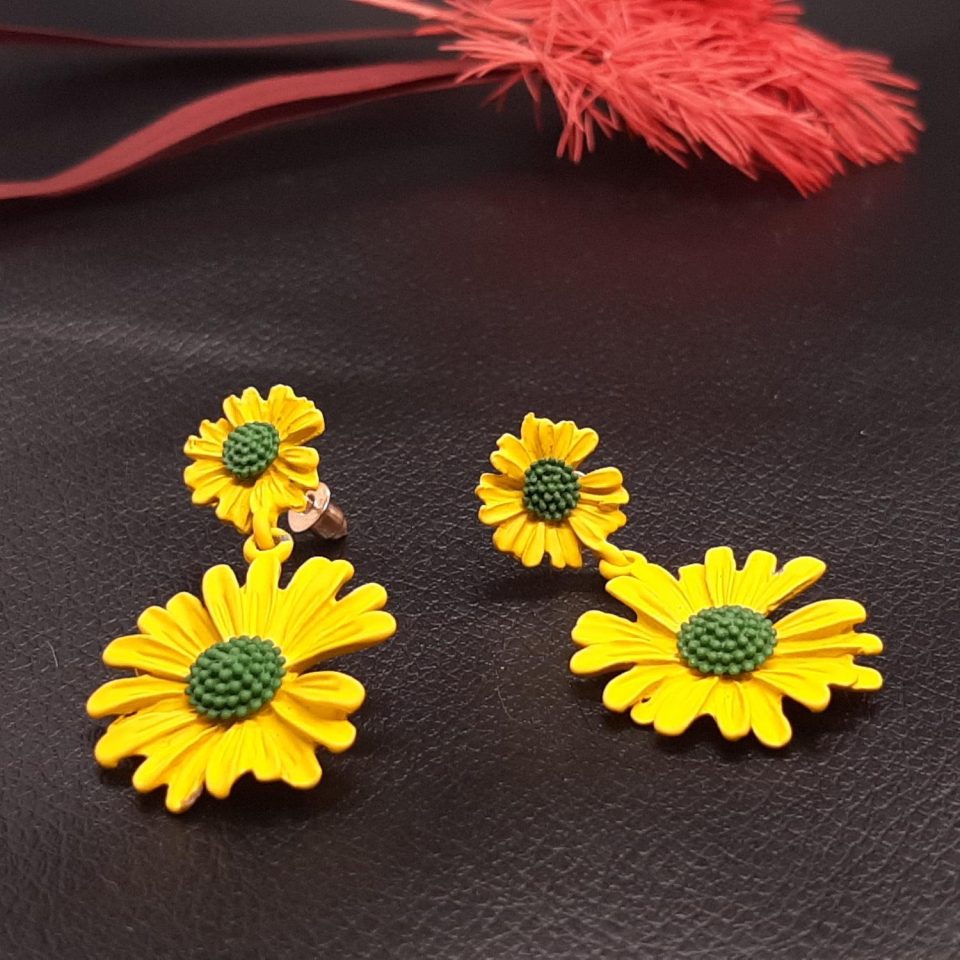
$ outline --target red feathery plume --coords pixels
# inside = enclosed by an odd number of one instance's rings
[[[798,24],[802,8],[789,0],[449,0],[441,7],[413,0],[358,0],[368,4],[418,16],[431,26],[430,33],[451,32],[457,38],[443,46],[464,58],[463,79],[505,76],[494,95],[502,95],[521,81],[539,105],[544,82],[554,95],[565,126],[557,151],[579,161],[585,149],[593,151],[598,133],[609,137],[621,131],[643,138],[647,144],[681,164],[708,148],[753,179],[765,168],[777,169],[805,195],[824,188],[847,161],[861,165],[901,159],[915,150],[916,134],[923,127],[914,109],[914,81],[893,72],[888,57],[841,48]]]
[[[494,85],[494,99],[523,83],[539,107],[544,86],[550,89],[564,120],[558,152],[578,161],[599,137],[625,131],[682,164],[709,149],[752,178],[765,169],[779,170],[804,195],[824,188],[847,161],[859,165],[896,160],[913,151],[921,123],[915,111],[914,81],[893,72],[887,57],[843,49],[799,25],[800,6],[790,0],[450,0],[441,6],[419,0],[354,0],[414,16],[424,22],[417,29],[344,31],[236,39],[156,39],[73,34],[39,28],[0,26],[0,44],[37,44],[110,49],[219,50],[331,44],[354,40],[418,35],[443,37],[441,48],[459,56],[315,70],[250,81],[200,98],[170,112],[81,162],[49,176],[30,181],[0,181],[0,201],[59,196],[83,191],[165,157],[249,131],[374,100],[431,91],[466,83]]]

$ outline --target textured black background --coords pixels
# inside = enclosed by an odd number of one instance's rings
[[[607,958],[938,960],[960,956],[958,671],[958,384],[957,7],[953,0],[818,0],[809,20],[845,42],[884,47],[921,80],[929,133],[909,164],[855,173],[809,202],[772,179],[756,185],[712,162],[685,173],[634,144],[614,143],[576,169],[552,158],[555,125],[539,136],[521,102],[502,115],[480,110],[476,89],[383,104],[210,149],[70,201],[0,208],[2,666],[0,670],[0,956],[13,957]],[[149,604],[198,586],[203,569],[225,559],[241,570],[240,538],[191,505],[180,480],[182,439],[232,390],[281,381],[314,398],[327,414],[322,470],[352,519],[346,554],[363,580],[384,582],[401,629],[389,644],[339,663],[369,687],[356,750],[324,761],[325,782],[313,793],[243,781],[227,803],[206,798],[180,819],[131,789],[128,770],[99,772],[90,753],[101,726],[83,715],[85,696],[108,676],[98,653]],[[796,740],[781,753],[723,742],[706,721],[673,742],[604,713],[599,685],[568,676],[569,628],[586,607],[613,609],[595,572],[526,571],[494,551],[476,519],[472,488],[496,437],[531,410],[597,427],[603,443],[593,465],[619,464],[634,498],[620,542],[671,566],[695,560],[712,544],[824,556],[832,570],[811,595],[862,598],[887,645],[881,694],[839,696],[823,716],[790,709]],[[266,72],[400,54],[376,45],[336,53],[189,56],[3,51],[0,174],[9,178],[51,172],[192,95]],[[249,33],[390,21],[339,2],[5,0],[4,20],[53,26],[177,35]]]

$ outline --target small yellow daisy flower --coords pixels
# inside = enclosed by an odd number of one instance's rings
[[[107,768],[134,754],[145,758],[133,774],[133,787],[144,793],[167,784],[166,807],[175,814],[190,808],[205,787],[216,798],[227,798],[235,781],[249,771],[260,781],[281,780],[298,789],[312,788],[323,773],[315,755],[316,744],[338,754],[352,747],[357,732],[346,717],[360,707],[366,694],[361,683],[346,674],[328,671],[308,672],[319,661],[377,644],[395,633],[395,619],[383,609],[388,596],[380,584],[365,584],[338,600],[337,594],[355,570],[347,561],[313,557],[299,568],[285,589],[279,589],[280,564],[272,555],[264,555],[254,560],[241,587],[229,566],[214,566],[203,576],[202,601],[189,593],[176,594],[164,607],[149,607],[138,619],[139,634],[114,639],[102,655],[107,666],[134,669],[138,675],[105,683],[90,697],[86,707],[91,717],[118,716],[98,741],[94,757]]]
[[[777,571],[777,557],[766,551],[753,551],[739,570],[729,547],[708,550],[704,563],[681,567],[677,576],[631,552],[626,575],[613,575],[605,589],[634,612],[635,621],[598,611],[582,614],[571,635],[580,648],[569,663],[573,674],[590,675],[628,668],[606,684],[602,701],[612,711],[627,712],[637,724],[652,724],[661,735],[681,735],[699,716],[713,716],[723,736],[734,741],[752,732],[768,747],[783,747],[793,734],[781,708],[784,695],[819,713],[827,707],[833,686],[867,691],[880,689],[883,677],[874,669],[854,663],[855,656],[881,653],[880,638],[853,629],[867,618],[863,606],[852,600],[832,599],[811,603],[774,622],[767,615],[817,581],[827,569],[822,561],[809,557],[794,558]],[[603,564],[604,575],[616,574],[616,566]]]
[[[495,527],[493,542],[498,550],[516,556],[527,568],[540,564],[546,552],[555,568],[582,566],[581,545],[603,552],[608,537],[626,523],[626,515],[618,508],[630,500],[620,471],[610,466],[583,473],[577,468],[597,447],[599,438],[595,430],[580,428],[571,421],[554,422],[530,413],[523,420],[520,438],[508,433],[501,436],[489,460],[499,473],[483,473],[475,493],[484,502],[478,513],[482,523]]]
[[[184,481],[193,491],[192,500],[196,505],[216,504],[216,516],[243,533],[251,533],[254,513],[264,514],[271,524],[285,510],[302,510],[306,504],[306,493],[317,488],[319,455],[316,450],[303,445],[323,433],[324,417],[311,401],[295,395],[289,386],[275,385],[265,400],[254,387],[246,388],[241,396],[228,396],[223,403],[224,417],[216,421],[204,420],[199,426],[199,435],[190,435],[183,450],[194,462],[184,470]]]

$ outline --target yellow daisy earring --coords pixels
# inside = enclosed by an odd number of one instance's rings
[[[476,491],[482,502],[478,519],[494,528],[493,545],[534,567],[548,554],[554,567],[581,566],[584,545],[598,555],[607,591],[633,611],[633,620],[591,609],[580,617],[571,635],[579,648],[569,666],[576,676],[618,672],[604,689],[604,705],[666,735],[682,735],[699,716],[712,716],[725,739],[737,740],[752,732],[767,747],[783,747],[793,734],[781,706],[785,696],[816,712],[827,708],[833,687],[870,691],[881,689],[883,677],[874,669],[855,662],[856,657],[882,652],[880,638],[854,629],[867,618],[863,606],[849,599],[813,602],[775,621],[769,615],[817,581],[827,569],[822,561],[807,556],[791,560],[778,570],[776,556],[763,550],[753,551],[739,570],[729,546],[709,550],[703,563],[681,567],[676,577],[635,551],[619,549],[607,539],[627,521],[620,507],[629,500],[619,469],[608,467],[584,473],[578,468],[599,443],[596,432],[567,421],[557,423],[527,414],[518,437],[505,433],[490,458],[497,473],[483,473]]]
[[[282,537],[282,531],[276,530],[276,520],[283,511],[303,511],[319,493],[318,451],[305,445],[323,433],[325,424],[321,411],[308,399],[296,396],[288,385],[274,385],[265,400],[255,388],[249,387],[239,396],[231,395],[223,401],[224,416],[215,421],[205,420],[200,424],[198,434],[189,436],[183,451],[193,462],[184,470],[184,481],[192,491],[193,504],[213,506],[219,519],[234,526],[241,533],[251,534],[254,530],[254,518],[258,522],[257,539],[261,548],[271,542],[271,529]],[[253,546],[247,546],[247,553],[253,553]]]
[[[707,550],[704,562],[681,567],[676,575],[630,551],[624,564],[601,562],[601,573],[609,578],[605,589],[632,612],[633,620],[592,609],[581,616],[571,635],[579,648],[569,665],[577,676],[619,672],[604,688],[604,706],[668,736],[680,735],[700,716],[712,716],[724,738],[735,741],[752,732],[766,747],[781,748],[790,741],[793,731],[781,708],[785,696],[818,713],[829,705],[832,687],[874,692],[883,686],[878,670],[854,662],[857,656],[879,654],[884,647],[877,636],[855,630],[868,616],[861,603],[846,599],[829,599],[810,603],[778,619],[770,619],[773,612],[816,582],[826,572],[826,564],[813,557],[794,558],[778,569],[777,558],[770,552],[754,550],[739,570],[729,546]]]
[[[199,436],[189,438],[185,451],[194,461],[184,476],[197,504],[216,503],[218,517],[251,534],[243,549],[249,568],[242,586],[227,565],[213,566],[203,577],[201,596],[180,592],[162,607],[152,605],[139,616],[137,633],[115,639],[103,651],[107,666],[133,670],[135,675],[106,682],[88,700],[87,709],[92,718],[115,717],[95,747],[95,758],[107,768],[130,756],[144,758],[133,774],[133,786],[142,793],[166,785],[166,808],[175,814],[187,810],[205,790],[224,799],[238,778],[249,772],[259,781],[281,780],[301,790],[318,785],[322,771],[315,752],[318,745],[336,754],[352,747],[357,731],[347,718],[360,707],[366,694],[360,681],[340,672],[313,669],[323,661],[380,643],[395,633],[395,619],[383,609],[388,599],[384,588],[371,582],[339,598],[338,594],[355,573],[349,562],[316,557],[307,560],[281,588],[281,566],[290,556],[293,540],[276,526],[280,510],[309,507],[308,493],[318,487],[316,451],[303,445],[324,430],[322,413],[286,386],[276,386],[265,401],[253,387],[224,402],[225,419],[201,424]]]
[[[483,473],[475,492],[482,502],[478,515],[481,522],[494,528],[493,544],[500,551],[514,556],[529,568],[540,564],[546,554],[554,568],[582,566],[582,546],[602,555],[616,557],[621,552],[607,543],[607,538],[627,522],[621,507],[629,501],[620,470],[610,466],[586,472],[579,470],[583,462],[596,448],[600,439],[595,431],[568,421],[555,422],[529,413],[523,420],[519,437],[509,433],[501,436],[489,460],[497,473]]]

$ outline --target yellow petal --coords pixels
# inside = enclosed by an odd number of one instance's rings
[[[614,494],[622,488],[623,478],[621,471],[613,467],[604,467],[592,471],[579,478],[580,488],[584,493]],[[624,499],[618,499],[617,503],[626,503],[628,498],[624,495]],[[626,495],[626,491],[621,492]]]
[[[252,528],[252,521],[250,504],[251,496],[255,487],[245,482],[233,482],[221,489],[215,512],[219,520],[232,524],[240,533],[249,533]]]
[[[752,678],[741,683],[741,691],[750,714],[751,728],[759,740],[767,747],[780,748],[786,745],[792,737],[792,729],[781,708],[781,693],[760,682],[755,682]]]
[[[282,779],[283,773],[283,758],[276,748],[273,740],[265,735],[262,715],[258,714],[255,718],[258,722],[245,732],[250,760],[250,770],[258,781],[263,782],[273,781]]]
[[[278,750],[274,737],[265,735],[265,722],[269,711],[264,711],[244,721],[233,723],[212,750],[207,763],[206,778],[207,789],[213,796],[222,799],[228,796],[237,779],[250,772],[261,782],[279,779],[283,776],[284,762],[282,752]],[[271,703],[271,707],[275,704],[277,697]]]
[[[363,585],[339,600],[334,599],[338,589],[353,575],[353,568],[344,561],[330,561],[325,558],[312,558],[299,569],[284,594],[271,624],[272,639],[281,647],[287,659],[287,669],[295,673],[323,658],[338,654],[346,654],[378,643],[393,635],[396,625],[394,618],[382,610],[388,599],[383,587],[374,583]]]
[[[580,502],[567,519],[567,523],[582,543],[596,552],[603,553],[608,537],[626,523],[626,517],[622,511],[616,510],[601,512],[591,505]]]
[[[642,623],[626,619],[606,612],[591,610],[581,615],[573,629],[572,636],[575,643],[582,646],[600,643],[627,642],[645,642],[660,654],[671,655],[676,654],[676,639],[672,636],[665,636],[659,626],[652,629]]]
[[[107,682],[97,689],[88,699],[86,707],[88,713],[92,718],[131,713],[152,705],[161,700],[182,694],[184,690],[183,683],[146,675],[119,679]]]
[[[736,577],[736,564],[733,552],[730,547],[716,547],[707,551],[704,562],[706,583],[712,606],[722,606],[731,603]]]
[[[214,459],[203,459],[192,462],[183,471],[184,482],[191,488],[195,488],[206,482],[222,478],[229,481],[234,477],[224,466],[220,458]]]
[[[554,424],[552,450],[551,456],[565,461],[568,453],[575,438],[577,429],[576,424],[568,420],[563,420]]]
[[[883,684],[883,679],[881,674],[876,670],[870,667],[854,664],[854,668],[856,675],[855,680],[850,689],[862,691],[875,691],[881,689]]]
[[[611,511],[617,506],[621,506],[629,502],[629,495],[626,489],[620,486],[611,491],[582,491],[579,503],[586,505],[590,505],[604,512]]]
[[[568,450],[563,458],[570,466],[576,468],[595,450],[599,442],[599,436],[595,430],[588,428],[577,428]]]
[[[852,631],[822,638],[788,639],[777,642],[776,653],[778,658],[843,655],[871,655],[881,653],[883,649],[882,641],[876,635]]]
[[[189,457],[195,460],[208,460],[215,461],[218,465],[222,460],[224,443],[228,432],[215,425],[210,421],[204,420],[200,427],[200,435],[191,435],[186,441],[183,448],[184,453]]]
[[[305,737],[324,747],[331,752],[336,753],[344,752],[354,745],[356,737],[356,728],[341,715],[332,718],[328,710],[313,708],[296,699],[289,697],[281,689],[272,702],[273,709],[281,719]]]
[[[148,756],[135,770],[132,780],[133,786],[140,792],[145,793],[171,781],[179,767],[188,760],[189,755],[205,740],[217,739],[222,731],[214,725],[197,720],[150,746]]]
[[[309,789],[317,785],[321,779],[322,771],[316,757],[313,743],[305,739],[277,716],[271,709],[263,712],[258,718],[261,734],[279,761],[282,771],[281,778],[292,787],[299,789]]]
[[[234,723],[219,737],[208,758],[205,781],[208,792],[218,799],[225,799],[229,794],[233,785],[240,776],[252,769],[253,754],[248,743],[247,729],[252,727],[255,732],[257,722],[254,718]]]
[[[808,588],[820,578],[826,570],[826,564],[821,560],[811,557],[801,557],[787,562],[779,573],[774,575],[765,589],[761,590],[755,599],[755,610],[766,613],[780,606]]]
[[[189,809],[202,793],[209,756],[219,736],[219,730],[197,740],[178,758],[171,771],[165,801],[166,809],[172,813],[182,813]]]
[[[678,580],[681,590],[686,598],[691,610],[695,612],[711,607],[713,604],[707,584],[705,568],[703,564],[692,564],[678,568]]]
[[[317,487],[315,482],[308,486],[292,481],[279,470],[275,463],[256,480],[249,498],[249,510],[253,515],[264,514],[271,518],[271,523],[285,511],[291,509],[303,509],[306,505],[306,490]]]
[[[511,434],[504,434],[497,441],[499,454],[515,468],[510,471],[501,471],[515,477],[519,474],[522,477],[530,466],[532,461],[530,452],[521,441]]]
[[[206,419],[201,422],[199,429],[200,438],[206,441],[218,443],[222,445],[225,441],[232,429],[228,421],[224,418],[213,421]]]
[[[640,700],[651,695],[655,691],[666,681],[676,677],[678,668],[676,664],[654,664],[650,665],[639,665],[615,677],[606,684],[603,694],[604,707],[614,712],[624,712]]]
[[[505,522],[518,515],[525,513],[525,509],[521,495],[517,492],[513,497],[494,504],[482,506],[478,514],[479,520],[486,525],[495,526]]]
[[[283,385],[277,385],[271,389],[267,403],[267,411],[269,419],[278,429],[282,441],[300,444],[308,442],[324,432],[325,425],[322,413],[311,401],[303,397],[296,396],[290,387]]]
[[[243,635],[272,639],[270,635],[274,609],[279,597],[278,584],[280,573],[280,563],[272,554],[263,554],[256,558],[249,567],[245,584],[241,591],[242,599],[242,610],[241,619]]]
[[[518,496],[522,497],[523,483],[515,479],[502,474],[488,473],[483,473],[475,492],[487,504],[496,504],[507,500],[512,501]]]
[[[289,644],[295,642],[301,634],[313,624],[323,610],[334,604],[336,596],[346,583],[351,580],[355,572],[353,566],[345,560],[332,560],[322,557],[312,557],[297,569],[286,588],[282,592],[271,625],[272,639],[285,650]]]
[[[563,569],[566,565],[562,546],[557,534],[558,526],[551,524],[545,524],[544,537],[544,547],[545,553],[549,558],[552,567],[556,569]]]
[[[694,613],[676,581],[663,567],[649,563],[635,568],[630,576],[620,577],[607,582],[606,588],[608,592],[635,611],[642,620],[651,620],[660,625],[661,631],[675,638],[683,623]]]
[[[545,547],[545,524],[541,522],[535,522],[531,524],[532,530],[524,548],[521,561],[525,567],[533,567],[539,565],[543,558]]]
[[[659,710],[677,694],[682,694],[683,690],[697,679],[699,675],[695,674],[686,667],[679,665],[674,665],[673,669],[664,677],[661,683],[647,690],[639,700],[633,706],[630,711],[630,717],[636,723],[644,725],[653,723]]]
[[[314,491],[319,483],[318,467],[320,455],[314,448],[281,444],[277,457],[270,469],[276,475],[275,484],[280,483],[289,490],[291,484],[299,491]],[[287,499],[294,494],[287,492]]]
[[[722,735],[729,740],[738,740],[750,733],[750,718],[749,711],[738,680],[720,678],[703,707],[702,714],[713,716]]]
[[[776,572],[777,557],[768,551],[756,550],[749,554],[742,570],[736,573],[730,603],[744,606],[753,609],[757,609],[757,599],[762,596]],[[766,613],[765,607],[758,612]]]
[[[495,547],[502,552],[516,554],[516,543],[527,541],[526,529],[531,524],[525,511],[499,526],[493,533],[493,542]]]
[[[868,615],[862,605],[855,601],[846,599],[830,599],[816,602],[806,605],[784,617],[775,623],[778,641],[809,639],[832,636],[848,632],[851,627],[864,621]]]
[[[589,675],[636,665],[663,665],[674,664],[678,662],[676,657],[663,652],[651,644],[641,641],[628,641],[621,640],[608,643],[595,643],[578,650],[570,659],[570,669],[576,675]]]
[[[601,538],[605,539],[627,522],[626,516],[613,502],[609,505],[599,505],[581,498],[581,500],[570,515],[569,519],[575,518],[582,521],[587,521]]]
[[[583,562],[578,539],[567,524],[562,524],[556,527],[556,538],[562,552],[565,563],[569,566],[577,569],[582,567]]]
[[[666,698],[655,714],[654,721],[654,729],[662,735],[675,736],[682,734],[701,713],[707,699],[720,679],[714,676],[691,678],[689,683],[677,685],[677,689],[673,690],[670,697]]]
[[[856,677],[852,655],[832,655],[826,656],[812,655],[805,657],[796,656],[786,657],[779,656],[776,652],[755,672],[755,676],[765,680],[768,674],[785,674],[805,678],[814,684],[848,687],[855,683]],[[771,678],[770,682],[778,682]]]
[[[113,768],[123,759],[140,753],[153,742],[163,738],[195,721],[197,716],[190,707],[185,697],[180,696],[166,701],[160,701],[151,707],[113,721],[96,744],[94,757],[101,766]]]
[[[223,639],[219,633],[208,612],[199,599],[190,593],[182,592],[172,597],[166,605],[167,612],[185,636],[192,639],[194,647],[189,650],[194,656]]]
[[[128,635],[114,640],[107,645],[102,654],[103,662],[108,666],[119,668],[130,668],[170,680],[186,680],[194,659],[184,654],[159,638],[145,635]]]
[[[325,426],[322,413],[310,400],[295,395],[293,389],[286,385],[275,385],[270,391],[267,401],[267,419],[276,426],[283,440],[288,440],[291,434],[295,434],[296,438],[294,442],[303,443],[321,434]]]
[[[531,461],[550,456],[545,450],[542,444],[542,438],[546,438],[552,449],[553,429],[551,423],[543,418],[538,418],[531,412],[524,417],[521,427],[521,441]]]
[[[223,403],[224,414],[233,428],[249,422],[265,422],[267,418],[267,412],[266,403],[255,387],[247,387],[240,396],[232,395],[227,397]]]
[[[202,589],[205,606],[220,636],[225,639],[243,635],[243,600],[236,577],[232,570],[227,565],[217,565],[207,570],[203,578]]]
[[[215,476],[196,485],[191,496],[191,500],[194,505],[205,506],[219,500],[236,481],[225,469]]]
[[[211,625],[198,600],[189,594],[183,593],[177,595],[169,601],[166,608],[153,606],[146,609],[138,618],[137,626],[141,633],[154,637],[174,650],[190,663],[211,644]]]
[[[283,689],[288,696],[315,710],[326,708],[346,714],[352,713],[361,706],[365,698],[365,691],[363,685],[351,676],[336,671],[317,671],[297,676],[283,685]]]
[[[291,417],[296,415],[300,408],[297,398],[289,385],[277,384],[271,387],[266,400],[267,410],[267,420],[280,430],[281,426],[286,427]]]
[[[821,712],[829,705],[831,694],[830,689],[821,676],[800,671],[790,672],[783,669],[763,669],[755,672],[752,682],[765,683],[780,693],[793,699],[815,712]]]

